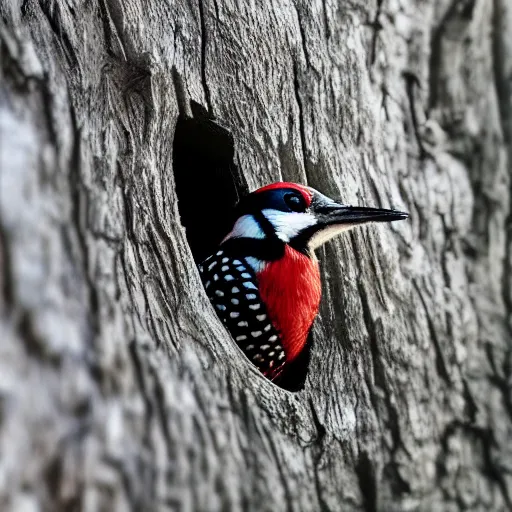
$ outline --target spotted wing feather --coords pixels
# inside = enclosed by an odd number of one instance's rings
[[[267,308],[262,300],[258,289],[257,278],[253,270],[243,257],[236,257],[223,250],[219,250],[205,260],[198,266],[206,292],[218,315],[227,328],[237,344],[252,363],[267,377],[271,379],[277,378],[281,372],[285,363],[285,353],[282,346],[279,332],[273,326],[268,315]]]

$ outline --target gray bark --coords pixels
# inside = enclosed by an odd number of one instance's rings
[[[512,5],[506,0],[400,2],[391,0],[336,2],[295,0],[291,2],[149,1],[0,0],[0,301],[0,509],[12,511],[125,510],[413,511],[504,510],[512,509],[512,230],[510,218],[512,153]],[[201,104],[233,137],[235,166],[217,171],[241,192],[281,178],[306,183],[347,202],[408,209],[411,221],[363,228],[328,244],[320,253],[324,287],[320,317],[315,324],[311,367],[304,390],[293,394],[266,381],[241,354],[219,322],[204,293],[180,219],[179,206],[193,199],[193,190],[178,198],[173,165],[173,137],[179,114],[192,116],[191,104]],[[215,223],[216,211],[198,204],[207,231]],[[232,197],[221,187],[211,192],[221,205]]]

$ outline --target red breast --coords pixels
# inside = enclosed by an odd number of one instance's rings
[[[291,361],[300,353],[306,342],[309,330],[318,312],[321,294],[321,285],[318,261],[308,257],[286,244],[284,256],[278,260],[267,264],[264,269],[258,273],[258,280],[260,295],[266,305],[272,324],[281,332],[283,348],[286,354],[286,360]]]

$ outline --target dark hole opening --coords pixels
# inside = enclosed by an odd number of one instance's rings
[[[248,192],[247,186],[234,162],[234,141],[231,133],[211,118],[203,107],[195,102],[191,102],[192,117],[180,113],[176,126],[173,145],[173,164],[179,213],[195,262],[199,263],[214,252],[224,237],[230,230],[234,221],[232,217],[233,209],[240,196]],[[304,387],[309,365],[311,338],[311,333],[307,345],[301,355],[288,366],[275,384],[288,391],[298,391]]]
[[[192,118],[180,114],[176,127],[173,145],[173,163],[179,212],[194,259],[198,263],[211,254],[216,248],[232,226],[231,212],[239,197],[247,192],[234,161],[234,143],[232,135],[219,124],[209,117],[205,109],[195,102],[191,102]]]

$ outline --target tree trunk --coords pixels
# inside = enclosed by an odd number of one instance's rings
[[[512,219],[510,215],[512,159],[512,6],[508,0],[398,2],[391,0],[362,1],[220,2],[216,0],[97,0],[0,0],[0,297],[0,509],[10,511],[197,511],[254,510],[282,511],[499,511],[512,509]],[[363,228],[329,243],[319,253],[323,277],[322,310],[314,326],[311,365],[303,391],[282,390],[262,377],[237,348],[209,305],[194,262],[217,243],[237,194],[280,179],[305,183],[345,202],[407,209],[410,221]]]

